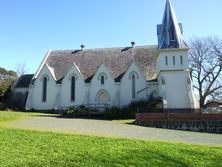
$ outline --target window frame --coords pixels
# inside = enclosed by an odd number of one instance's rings
[[[165,56],[165,65],[168,66],[168,58],[169,57]]]
[[[181,54],[180,59],[180,64],[183,65],[183,56]]]
[[[47,102],[47,87],[48,83],[46,82],[48,82],[48,78],[45,76],[42,81],[42,102]]]
[[[73,102],[75,102],[76,98],[76,77],[74,76],[71,77],[70,88],[70,100]]]
[[[135,74],[132,74],[132,78],[131,76],[132,82],[132,99],[136,99],[136,78]]]
[[[103,85],[105,84],[105,79],[104,75],[101,75],[100,80],[100,84]]]

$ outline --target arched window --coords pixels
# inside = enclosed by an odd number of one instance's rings
[[[135,75],[133,73],[132,78],[132,99],[135,99],[136,97],[136,90],[135,83],[136,85],[135,80]]]
[[[173,65],[175,65],[175,56],[173,56]]]
[[[72,76],[71,81],[71,101],[75,101],[75,86],[76,82],[75,84],[76,80],[75,76]]]
[[[45,102],[46,102],[47,96],[47,77],[44,77],[43,79],[42,92],[42,101]]]
[[[180,64],[183,65],[183,56],[180,56]]]
[[[101,84],[104,85],[104,76],[102,74],[101,79]]]
[[[168,57],[166,55],[165,60],[165,65],[168,65]]]

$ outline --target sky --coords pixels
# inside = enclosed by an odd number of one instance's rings
[[[81,44],[85,44],[86,48],[94,48],[125,47],[130,45],[130,41],[135,41],[137,45],[157,45],[156,25],[161,23],[163,15],[166,0],[74,0],[0,0],[0,66],[9,70],[16,70],[18,64],[26,64],[26,73],[35,73],[43,58],[49,49],[56,50],[79,49]],[[183,24],[183,31],[184,39],[188,42],[191,38],[198,37],[216,36],[222,39],[222,13],[221,8],[222,4],[222,0],[171,0],[173,6],[178,20]]]

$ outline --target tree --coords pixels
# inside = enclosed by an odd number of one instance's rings
[[[0,100],[2,101],[4,97],[5,97],[7,93],[9,93],[11,88],[15,82],[17,74],[14,71],[10,70],[9,71],[5,69],[0,67]]]
[[[16,68],[17,77],[19,78],[20,76],[26,73],[27,73],[26,63],[24,62],[22,63],[17,63]]]
[[[191,72],[191,76],[193,81],[193,85],[197,92],[199,96],[199,101],[201,109],[202,108],[206,107],[207,103],[207,101],[211,101],[219,98],[220,94],[222,90],[222,40],[215,38],[207,37],[209,38],[196,38],[192,40],[191,39],[190,45],[191,49],[189,53],[190,64]]]

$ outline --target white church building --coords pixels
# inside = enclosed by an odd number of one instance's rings
[[[76,50],[49,50],[43,59],[39,67],[34,75],[28,88],[28,94],[26,104],[26,109],[45,110],[59,109],[65,107],[84,105],[100,105],[121,107],[129,104],[133,101],[138,101],[143,99],[147,99],[150,95],[162,97],[163,101],[163,108],[168,109],[177,109],[198,108],[198,104],[194,96],[191,77],[190,76],[188,54],[189,49],[182,36],[182,24],[178,23],[170,1],[166,0],[166,4],[162,24],[157,25],[157,31],[158,45],[144,46],[137,46],[132,41],[130,47],[125,47],[94,49],[86,49],[84,45],[81,45],[81,48]]]

